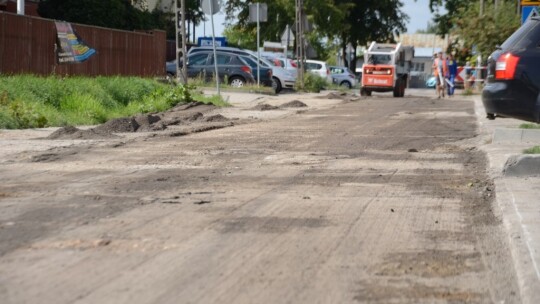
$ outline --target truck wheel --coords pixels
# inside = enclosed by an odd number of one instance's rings
[[[393,91],[393,97],[402,97],[400,96],[401,90],[401,79],[397,79],[394,86]]]
[[[401,81],[400,92],[400,96],[398,97],[404,97],[405,93],[406,85],[406,81],[404,80]]]
[[[371,91],[364,88],[361,88],[360,93],[361,96],[370,96],[373,94],[371,94],[372,92]]]

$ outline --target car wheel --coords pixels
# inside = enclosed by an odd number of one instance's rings
[[[273,84],[274,90],[276,94],[281,92],[282,91],[282,87],[281,83],[278,78],[274,77],[273,78]]]
[[[348,87],[346,88],[350,89],[352,88],[352,84],[351,83],[347,81],[343,81],[340,85],[341,86]]]
[[[495,118],[495,114],[491,113],[487,113],[486,119],[487,118],[489,120],[494,120]]]
[[[234,76],[229,80],[229,84],[233,87],[243,87],[245,84],[246,83],[244,79],[240,77],[236,76]]]

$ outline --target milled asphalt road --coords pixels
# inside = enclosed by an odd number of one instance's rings
[[[225,117],[256,117],[260,122],[176,138],[158,136],[128,140],[124,138],[106,143],[33,141],[30,137],[52,131],[37,131],[23,140],[12,133],[0,133],[4,150],[0,164],[0,241],[0,299],[6,303],[284,303],[329,303],[364,302],[395,303],[538,303],[537,266],[537,199],[534,194],[537,177],[506,177],[501,174],[504,160],[532,143],[513,144],[493,141],[495,125],[514,126],[512,120],[485,121],[478,101],[471,98],[430,99],[431,91],[409,90],[406,98],[396,99],[383,95],[346,103],[293,94],[269,98],[229,94],[241,109],[223,109]],[[276,105],[296,98],[311,106],[307,109],[263,113],[248,110],[252,103],[265,102]],[[45,162],[28,161],[46,152],[54,144],[57,157]],[[495,189],[488,174],[495,178]]]

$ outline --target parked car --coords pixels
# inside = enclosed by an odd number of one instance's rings
[[[174,60],[166,62],[166,72],[168,77],[174,77],[176,74],[177,70],[176,66],[177,62],[177,60]]]
[[[332,78],[330,75],[330,71],[326,62],[313,60],[306,60],[305,64],[305,68],[306,70],[315,74],[327,80],[327,82],[331,83],[332,82]]]
[[[337,85],[346,87],[350,89],[356,86],[357,84],[357,80],[355,75],[346,67],[335,66],[331,66],[329,67],[330,71],[330,74],[332,78],[332,83],[336,84]]]
[[[220,80],[223,81],[227,77],[229,85],[236,87],[241,87],[247,84],[251,84],[255,82],[252,70],[248,63],[238,55],[219,51],[217,52],[218,74]],[[187,73],[189,78],[203,77],[207,81],[212,81],[213,75],[215,74],[214,55],[212,51],[205,51],[188,55],[187,60]]]
[[[261,66],[268,67],[272,68],[273,79],[276,87],[275,90],[277,94],[284,88],[288,88],[292,89],[296,81],[296,75],[293,76],[281,67],[275,65],[267,60],[261,56]],[[227,52],[244,56],[248,56],[252,58],[256,63],[257,57],[257,53],[253,52],[253,51],[230,47],[217,47],[216,49],[222,52]],[[188,53],[190,55],[201,52],[212,51],[213,48],[210,46],[203,46],[199,47],[192,47]]]
[[[532,122],[540,123],[540,17],[533,17],[512,34],[505,42],[492,53],[488,60],[488,72],[486,84],[482,93],[482,98],[488,119],[494,119],[498,116],[505,116]]]
[[[266,56],[261,55],[261,65],[272,67],[273,75],[274,80],[276,84],[276,92],[278,93],[284,89],[293,89],[296,82],[296,71],[292,72],[287,70],[281,66],[270,60]],[[251,51],[246,51],[251,54],[251,58],[256,60],[257,54]]]
[[[260,75],[260,84],[264,85],[265,86],[270,86],[274,87],[274,90],[277,91],[277,86],[274,80],[273,79],[272,68],[268,66],[260,64],[258,67],[257,63],[256,58],[254,59],[249,56],[245,56],[239,55],[251,68],[251,69],[256,82],[257,80],[258,74]],[[260,68],[260,72],[256,73],[258,68]]]
[[[279,66],[283,68],[291,74],[291,76],[295,77],[296,79],[298,66],[297,64],[293,59],[287,58],[282,54],[267,52],[263,52],[262,51],[261,56],[272,62],[274,65]]]

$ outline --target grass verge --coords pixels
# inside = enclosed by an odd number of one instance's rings
[[[0,76],[0,128],[7,129],[16,129],[72,125],[92,125],[102,123],[113,118],[124,117],[144,113],[164,111],[178,104],[196,100],[221,106],[227,105],[224,101],[216,97],[206,97],[196,93],[192,95],[194,87],[161,83],[153,79],[133,77],[64,77],[53,76],[43,77],[31,75],[15,75],[13,76]]]
[[[540,146],[535,146],[524,150],[523,151],[524,154],[540,154]]]
[[[519,128],[524,129],[540,129],[540,124],[530,123],[524,123],[520,125]]]

